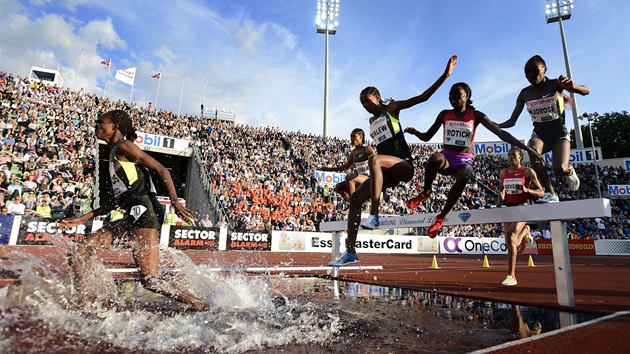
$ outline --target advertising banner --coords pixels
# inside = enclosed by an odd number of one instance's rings
[[[594,240],[568,240],[569,252],[570,255],[596,255]],[[540,255],[552,255],[553,253],[552,243],[551,240],[541,239],[538,242],[538,250]]]
[[[36,217],[25,216],[21,218],[16,244],[19,245],[52,245],[50,238],[50,234],[55,234],[59,232],[59,223],[51,219],[47,219]],[[75,242],[82,242],[85,238],[86,235],[92,227],[92,221],[88,221],[88,222],[68,229],[63,232],[64,236]]]
[[[236,230],[229,230],[228,233],[227,246],[227,250],[248,250],[271,251],[271,233],[267,231]]]
[[[5,245],[9,243],[9,241],[13,226],[14,216],[10,215],[0,215],[0,245]]]
[[[503,238],[485,238],[463,237],[445,237],[440,239],[441,245],[440,250],[440,254],[507,254],[507,246],[506,246]]]
[[[219,228],[215,227],[211,228],[180,226],[171,225],[169,231],[168,246],[173,248],[185,250],[185,249],[204,250],[218,250],[219,242],[218,244]]]

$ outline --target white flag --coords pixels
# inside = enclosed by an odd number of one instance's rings
[[[114,78],[125,83],[133,86],[136,72],[136,67],[132,67],[125,69],[117,70]]]

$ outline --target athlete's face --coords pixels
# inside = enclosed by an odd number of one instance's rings
[[[547,70],[546,66],[541,63],[537,62],[528,62],[524,68],[526,78],[530,84],[535,85],[539,84],[544,81],[545,77],[546,70]]]
[[[464,89],[458,86],[453,86],[455,87],[452,87],[449,93],[449,100],[453,108],[461,108],[465,107],[468,97]]]
[[[521,158],[520,153],[514,150],[512,150],[508,152],[508,159],[511,165],[515,166],[520,164]]]
[[[352,133],[350,137],[351,142],[353,146],[359,146],[363,145],[363,135],[359,133]]]
[[[96,135],[98,139],[104,140],[108,140],[108,138],[116,132],[117,128],[116,124],[113,123],[111,119],[108,115],[102,115],[97,118],[96,124]]]
[[[380,97],[370,94],[364,94],[360,96],[360,101],[362,105],[369,113],[374,114],[378,113],[378,108],[380,104]]]

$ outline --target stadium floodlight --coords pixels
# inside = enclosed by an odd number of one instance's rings
[[[563,25],[563,21],[570,19],[573,6],[573,0],[547,0],[546,9],[546,19],[547,23],[558,22],[559,24],[561,37],[563,48],[566,70],[566,76],[570,79],[572,79],[571,69],[569,57]],[[576,146],[579,149],[583,149],[584,145],[582,133],[580,127],[578,111],[575,93],[571,92],[570,96],[572,99],[572,109]]]
[[[328,100],[329,92],[328,83],[329,71],[328,67],[329,61],[329,57],[328,53],[329,47],[329,34],[332,35],[336,34],[338,23],[337,19],[339,15],[339,0],[318,0],[317,9],[316,26],[317,24],[317,33],[325,34],[326,39],[325,42],[325,63],[324,98],[324,111],[323,134],[325,138],[328,134],[328,110],[329,98]]]

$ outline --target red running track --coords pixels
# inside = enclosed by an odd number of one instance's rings
[[[499,285],[507,274],[507,257],[503,255],[487,255],[489,267],[483,267],[483,255],[439,255],[435,258],[440,269],[431,269],[433,255],[359,254],[360,262],[352,266],[384,266],[381,270],[367,269],[352,270],[341,268],[339,279],[341,280],[440,293],[478,299],[559,310],[575,313],[586,313],[612,316],[604,320],[547,333],[521,341],[513,342],[492,352],[526,353],[547,352],[565,352],[580,353],[584,352],[613,353],[630,352],[630,343],[627,339],[630,331],[630,257],[616,256],[571,256],[575,306],[569,308],[558,305],[553,260],[552,256],[531,255],[535,267],[528,266],[528,255],[519,255],[517,263],[518,286],[508,287]],[[220,268],[234,268],[267,267],[272,274],[275,267],[296,267],[298,270],[282,270],[287,275],[303,276],[316,274],[325,277],[330,277],[330,269],[302,270],[298,268],[325,266],[330,260],[330,254],[320,253],[283,253],[236,251],[185,251],[194,262]],[[28,246],[0,246],[0,257],[11,251],[31,253],[48,259],[53,263],[65,261],[52,247]],[[133,263],[129,251],[107,251],[102,256],[109,267],[132,267]],[[12,282],[11,276],[0,272],[0,287]]]

